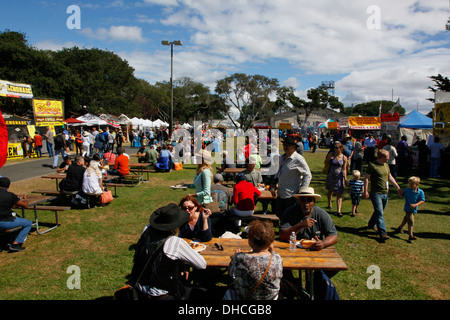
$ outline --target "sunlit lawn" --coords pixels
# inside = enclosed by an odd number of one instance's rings
[[[143,228],[148,223],[150,214],[157,208],[169,202],[177,202],[188,192],[184,190],[172,190],[170,186],[180,182],[191,183],[195,173],[195,165],[185,165],[182,171],[151,174],[149,181],[137,187],[123,188],[118,189],[118,197],[108,207],[85,210],[70,210],[60,214],[60,227],[44,235],[30,234],[26,243],[27,250],[19,253],[0,252],[0,300],[27,300],[34,299],[77,300],[111,298],[114,291],[124,285],[132,266],[133,249]],[[449,212],[450,188],[447,180],[435,179],[424,179],[421,186],[426,195],[426,203],[421,206],[416,217],[415,234],[420,238],[410,244],[407,234],[395,234],[385,243],[380,243],[374,231],[365,228],[372,212],[372,206],[369,200],[362,200],[358,217],[350,218],[351,204],[348,193],[344,196],[343,215],[341,219],[330,213],[339,231],[339,241],[336,247],[350,269],[339,273],[332,279],[342,300],[389,300],[393,299],[430,300],[450,298],[448,280],[450,224]],[[325,176],[321,173],[325,152],[321,151],[314,153],[307,151],[304,154],[313,174],[312,186],[324,197],[316,205],[326,208]],[[403,199],[391,192],[385,216],[389,233],[400,223],[403,217]],[[54,182],[37,178],[12,184],[11,190],[18,193],[29,192],[36,188],[54,188]],[[66,272],[71,265],[79,267],[81,278],[81,289],[69,289],[66,282],[72,274]],[[372,274],[366,272],[370,266],[376,266],[381,272],[381,289],[369,289],[366,282]],[[43,215],[39,221],[52,220],[52,214]],[[407,187],[406,178],[399,179],[400,187]]]

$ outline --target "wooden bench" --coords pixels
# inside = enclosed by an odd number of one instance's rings
[[[114,187],[114,197],[118,197],[117,196],[116,188],[119,187],[130,187],[130,185],[129,184],[115,183],[104,183],[104,186],[109,187]]]
[[[274,214],[258,214],[254,213],[254,214],[250,216],[242,217],[231,214],[230,216],[230,220],[243,220],[250,221],[256,219],[266,220],[270,220],[273,222],[277,222],[281,219]]]
[[[58,196],[62,194],[60,191],[56,190],[35,190],[31,191],[31,193],[35,193],[45,195],[53,195]]]
[[[58,219],[58,212],[63,211],[69,210],[72,208],[68,206],[61,206],[39,205],[35,205],[37,206],[27,207],[23,209],[29,210],[33,210],[34,212],[35,218],[35,222],[32,224],[36,227],[36,232],[40,235],[48,232],[60,226]],[[49,228],[44,231],[40,231],[39,224],[38,214],[37,212],[39,211],[50,211],[54,212],[55,216],[55,222],[52,227]],[[25,218],[25,214],[23,214],[23,218]]]
[[[117,178],[111,180],[117,180],[117,182],[110,182],[113,183],[122,183],[122,185],[124,181],[127,181],[127,179],[131,179],[131,185],[133,186],[137,186],[141,184],[142,181],[143,183],[143,176],[141,175],[133,174],[130,174],[126,175],[122,175]],[[137,184],[134,184],[134,180],[137,179]]]

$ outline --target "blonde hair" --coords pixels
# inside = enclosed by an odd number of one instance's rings
[[[419,177],[413,176],[409,178],[408,181],[408,182],[412,182],[417,185],[419,185],[421,180]]]
[[[358,178],[356,179],[360,178],[361,174],[359,170],[353,170],[352,173],[353,177]]]
[[[89,164],[89,166],[86,171],[87,171],[87,176],[89,176],[90,178],[91,174],[93,174],[99,177],[103,176],[99,168],[99,164],[97,161],[93,160],[91,160]]]

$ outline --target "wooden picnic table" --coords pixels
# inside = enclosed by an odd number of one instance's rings
[[[40,235],[48,232],[58,227],[59,226],[57,216],[57,211],[67,210],[65,209],[69,207],[58,207],[40,206],[40,205],[55,199],[58,197],[54,196],[30,195],[26,195],[26,200],[28,203],[28,207],[23,207],[13,206],[17,209],[21,209],[22,213],[22,218],[26,218],[25,214],[25,210],[34,210],[34,221],[33,225],[36,227],[36,232]],[[42,209],[43,210],[48,209],[51,211],[55,212],[55,224],[50,228],[44,231],[40,231],[38,215],[38,211]]]
[[[59,180],[62,179],[66,178],[67,174],[65,173],[52,173],[42,176],[41,177],[41,178],[48,179],[55,179],[56,181],[56,190],[59,191]],[[116,178],[119,176],[107,175],[102,175],[103,182],[104,181],[108,181]]]
[[[246,170],[246,168],[226,168],[221,172],[228,173],[240,173]]]
[[[289,242],[274,241],[274,252],[278,253],[281,257],[283,262],[283,268],[286,270],[294,270],[305,271],[306,279],[306,291],[313,300],[313,292],[314,287],[313,274],[315,270],[341,271],[349,269],[346,264],[335,248],[331,246],[319,251],[315,251],[299,248],[294,251],[289,250]],[[239,248],[243,252],[250,252],[251,248],[248,243],[248,239],[213,238],[210,242],[201,242],[207,247],[200,253],[204,258],[208,267],[228,268],[231,258]],[[220,251],[214,244],[217,243],[223,247],[223,251]]]

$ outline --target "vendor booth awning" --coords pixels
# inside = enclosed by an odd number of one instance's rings
[[[97,126],[108,125],[108,123],[97,116],[89,113],[86,114],[75,119],[82,121],[83,123],[84,121],[84,125],[91,126]]]
[[[65,123],[69,125],[78,124],[85,124],[84,122],[74,118],[67,118],[66,120],[65,118]]]
[[[413,110],[413,111],[401,118],[400,117],[399,127],[410,128],[412,128],[417,129],[415,128],[424,129],[429,129],[433,128],[433,120],[430,118],[422,114],[415,110]]]
[[[27,84],[17,83],[12,82],[3,80],[0,80],[0,96],[15,98],[21,98],[32,99],[33,97],[32,88],[31,90],[31,85]]]

